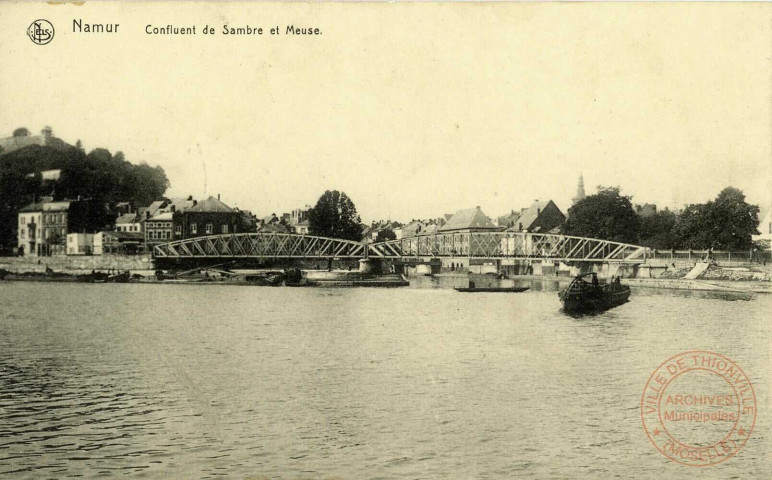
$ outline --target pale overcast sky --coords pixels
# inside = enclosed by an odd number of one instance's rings
[[[364,220],[427,218],[478,205],[492,217],[527,205],[534,199],[552,199],[565,210],[575,192],[578,174],[583,171],[588,194],[599,184],[619,186],[637,202],[672,206],[708,200],[729,184],[742,188],[752,202],[770,204],[772,151],[772,4],[657,4],[317,5],[108,5],[89,2],[83,5],[4,5],[0,11],[0,43],[4,61],[0,73],[0,136],[24,125],[34,132],[49,124],[64,141],[124,152],[130,161],[162,165],[171,182],[170,196],[220,194],[225,202],[263,215],[312,204],[325,189],[343,189],[355,202]],[[321,37],[262,36],[236,37],[222,35],[222,25],[271,27],[292,24],[322,28]],[[48,18],[56,27],[55,39],[45,47],[33,44],[24,32],[34,18]],[[73,17],[85,22],[120,23],[119,34],[73,34]],[[145,25],[197,25],[196,36],[147,36]],[[200,34],[204,24],[216,27],[214,37]]]

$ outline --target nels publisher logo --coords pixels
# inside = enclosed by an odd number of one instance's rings
[[[50,22],[44,19],[38,19],[31,23],[27,30],[27,34],[33,42],[39,45],[44,45],[50,43],[54,36],[54,27]]]

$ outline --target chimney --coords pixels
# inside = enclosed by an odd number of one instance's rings
[[[197,205],[197,200],[192,200],[192,205],[195,206]]]
[[[219,202],[220,198],[220,193],[218,193],[217,195],[217,199]]]
[[[150,213],[149,211],[145,211],[145,218],[148,219],[150,218]]]
[[[193,199],[192,195],[189,195],[187,199],[187,201],[192,201]]]
[[[176,210],[176,206],[175,205],[171,205],[171,211],[173,214]]]

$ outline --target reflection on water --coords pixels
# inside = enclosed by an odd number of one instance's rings
[[[419,278],[406,289],[304,289],[166,285],[0,284],[0,475],[12,478],[112,477],[120,475],[149,478],[243,478],[262,475],[272,478],[502,478],[639,477],[688,478],[696,472],[669,462],[651,447],[640,425],[639,405],[642,388],[654,368],[665,359],[684,350],[709,349],[732,357],[754,381],[760,406],[768,404],[767,386],[770,297],[635,288],[629,304],[578,320],[561,313],[556,281],[532,282],[530,291],[516,294],[459,294],[450,287],[467,285],[464,277]],[[770,421],[761,413],[751,439],[735,459],[699,472],[702,478],[767,478]]]

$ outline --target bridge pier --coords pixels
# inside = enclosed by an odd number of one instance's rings
[[[368,274],[382,274],[382,262],[378,259],[368,258],[364,258],[359,260],[359,273]]]

